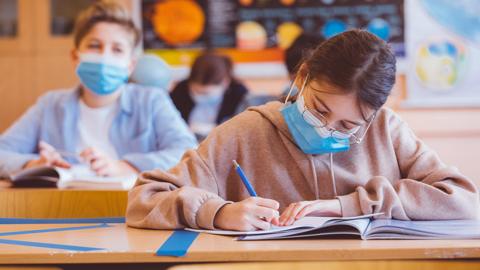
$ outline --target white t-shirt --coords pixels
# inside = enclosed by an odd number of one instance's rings
[[[99,108],[94,108],[88,107],[81,99],[79,102],[79,119],[77,127],[78,129],[78,141],[76,147],[76,152],[80,153],[84,150],[89,147],[95,148],[114,159],[118,159],[118,155],[112,143],[109,138],[109,134],[110,128],[114,119],[117,114],[119,106],[118,102],[108,106]]]

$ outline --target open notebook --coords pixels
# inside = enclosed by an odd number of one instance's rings
[[[372,219],[372,214],[363,216],[344,218],[320,217],[306,217],[299,220],[290,226],[281,227],[273,226],[270,230],[245,232],[218,230],[208,230],[186,229],[188,230],[220,235],[238,236],[237,240],[268,240],[281,239],[304,238],[341,237],[368,239],[480,239],[480,221],[474,220],[456,220],[434,221],[406,221],[386,219]]]
[[[70,169],[66,169],[55,167],[44,166],[40,167],[25,169],[9,177],[14,187],[57,187],[63,189],[118,189],[127,190],[133,187],[137,177],[135,174],[117,177],[103,177],[97,176],[87,165],[73,165]]]

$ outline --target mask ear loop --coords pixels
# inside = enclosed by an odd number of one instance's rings
[[[284,101],[284,104],[287,104],[288,101],[291,96],[293,89],[298,78],[297,76],[294,81],[292,83],[290,87],[290,89],[287,96]],[[298,94],[300,97],[303,92],[307,82],[309,78],[309,75],[308,72],[304,81],[301,89],[299,93]]]

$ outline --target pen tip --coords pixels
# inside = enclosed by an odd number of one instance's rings
[[[236,160],[232,160],[234,166],[236,167],[240,166],[239,165]]]

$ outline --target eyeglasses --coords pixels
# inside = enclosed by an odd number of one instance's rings
[[[371,116],[365,129],[365,130],[361,136],[358,136],[357,133],[361,130],[361,126],[358,126],[352,129],[348,130],[342,130],[329,127],[327,119],[323,114],[315,110],[310,109],[304,104],[302,115],[305,121],[310,125],[316,128],[326,128],[330,134],[328,134],[338,142],[348,140],[350,144],[358,144],[362,142],[368,130],[376,116],[376,112]]]

